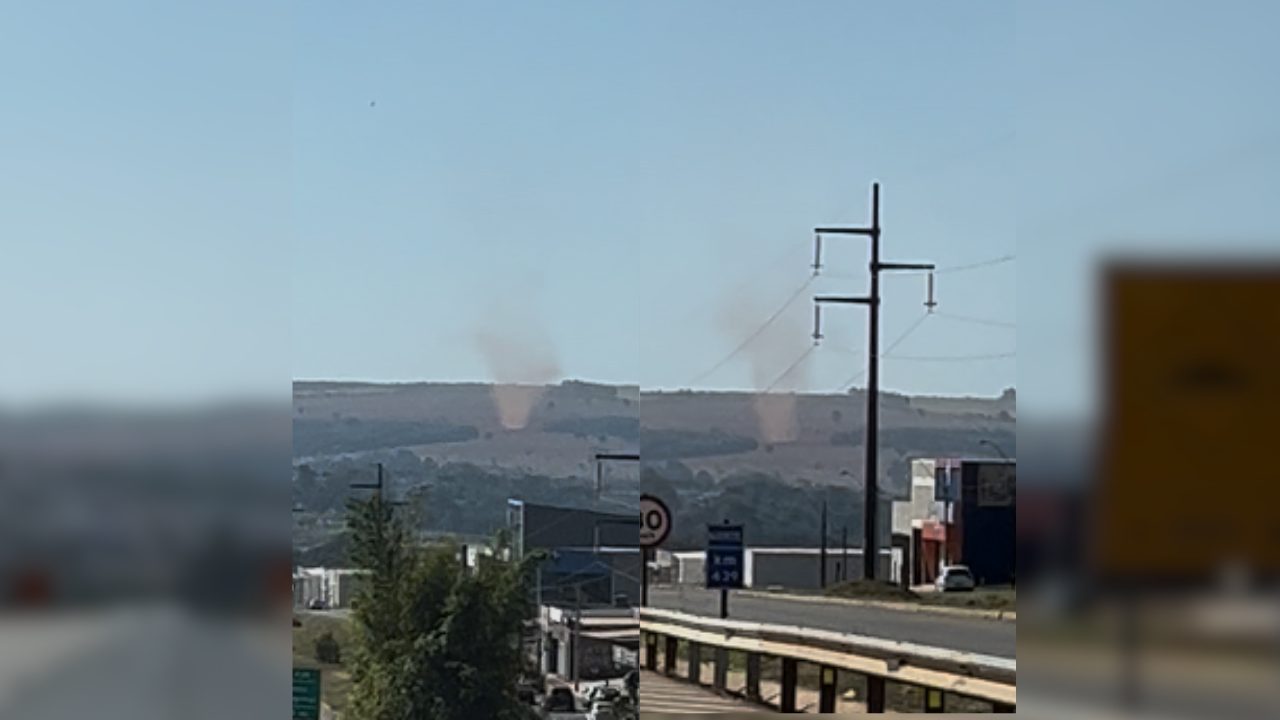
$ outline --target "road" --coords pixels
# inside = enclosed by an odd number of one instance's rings
[[[707,689],[667,678],[659,674],[641,671],[640,698],[641,717],[645,720],[657,720],[675,715],[690,714],[701,714],[763,712],[761,708],[743,702],[721,697]]]
[[[287,717],[289,706],[290,660],[288,626],[278,621],[270,625],[242,622],[196,620],[175,609],[138,609],[77,618],[74,625],[62,618],[26,623],[24,648],[0,642],[0,658],[16,655],[43,657],[42,666],[19,677],[9,672],[0,697],[0,717],[18,717],[31,720],[64,720],[68,718],[93,718],[97,720],[208,720],[230,718]],[[15,666],[4,660],[0,668]]]
[[[1016,658],[1016,624],[1011,622],[890,609],[878,607],[793,600],[780,597],[745,596],[731,593],[729,604],[730,619],[788,625],[856,634],[1006,658]],[[693,587],[681,588],[649,588],[650,606],[715,617],[719,614],[719,592]]]

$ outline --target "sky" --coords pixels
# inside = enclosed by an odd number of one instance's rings
[[[700,387],[759,389],[812,345],[812,291],[865,293],[866,241],[831,243],[831,278],[822,278],[748,349],[716,372],[698,379],[770,316],[811,274],[813,226],[824,223],[866,223],[871,181],[883,182],[886,259],[925,259],[952,265],[1017,254],[1010,197],[1013,136],[1013,7],[998,3],[970,9],[857,3],[711,3],[615,4],[320,4],[302,16],[295,48],[296,240],[293,265],[295,375],[301,378],[490,380],[489,365],[472,337],[479,330],[509,337],[514,327],[555,353],[562,376],[659,388]],[[995,394],[1015,383],[1016,359],[981,363],[885,362],[884,384],[915,392]],[[836,391],[866,362],[853,353],[866,346],[865,310],[833,309],[828,336],[840,349],[819,348],[779,389]],[[938,280],[952,312],[1013,323],[1016,262]],[[900,355],[945,356],[1015,352],[1015,331],[934,318],[897,349]],[[883,329],[885,344],[923,314],[925,279],[886,278]]]
[[[815,225],[867,222],[870,183],[882,182],[883,257],[956,267],[998,259],[1003,262],[936,276],[938,312],[922,321],[925,278],[908,274],[884,278],[882,387],[911,393],[992,395],[1017,384],[1022,398],[1051,411],[1084,411],[1092,394],[1091,272],[1100,254],[1122,247],[1199,247],[1220,241],[1258,248],[1277,236],[1269,188],[1277,187],[1277,101],[1269,73],[1280,59],[1266,32],[1280,12],[1266,3],[1080,3],[664,2],[634,3],[229,2],[216,4],[127,2],[73,6],[30,3],[8,10],[0,42],[4,94],[0,296],[6,351],[0,354],[0,401],[284,394],[290,377],[389,380],[584,379],[644,386],[833,391],[865,382],[866,311],[856,306],[824,309],[822,345],[812,350],[812,294],[865,294],[866,241],[830,238],[822,277],[810,280]],[[796,298],[743,352],[724,358],[792,296]]]
[[[1275,188],[1280,187],[1280,90],[1272,77],[1280,62],[1280,49],[1268,30],[1280,22],[1280,5],[1262,2],[1195,3],[1148,0],[1141,2],[1019,3],[1017,29],[1017,184],[1018,282],[1020,419],[1089,418],[1099,410],[1100,361],[1096,273],[1102,261],[1111,256],[1208,258],[1244,254],[1275,259],[1280,242],[1280,216],[1275,211]]]
[[[291,227],[290,25],[285,7],[256,2],[182,3],[125,1],[106,3],[7,3],[0,26],[0,213],[0,407],[71,403],[168,405],[263,397],[288,399],[290,368],[288,270]]]

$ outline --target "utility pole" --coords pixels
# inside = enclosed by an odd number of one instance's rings
[[[640,462],[640,455],[637,453],[619,453],[600,452],[594,453],[593,458],[595,462],[596,477],[595,498],[598,502],[602,493],[603,477],[603,462],[608,461],[635,462]]]
[[[377,480],[373,483],[352,483],[349,487],[353,489],[373,489],[375,492],[375,498],[378,503],[383,503],[384,481],[384,464],[380,462],[376,464],[377,472]],[[404,506],[408,504],[406,501],[387,501],[387,504],[394,507]]]
[[[822,510],[820,528],[820,588],[825,589],[827,586],[827,504],[825,500],[822,505]]]
[[[866,236],[870,241],[870,291],[867,297],[829,296],[813,298],[817,304],[830,303],[861,304],[869,307],[869,323],[866,416],[865,432],[864,507],[863,579],[873,580],[877,577],[878,555],[878,428],[879,350],[880,272],[888,270],[922,271],[935,269],[933,263],[904,263],[880,262],[880,187],[877,181],[872,186],[872,218],[870,227],[815,227],[817,247],[820,254],[820,237],[825,234]],[[820,257],[816,255],[815,267],[820,267]]]
[[[575,617],[572,640],[573,648],[573,669],[572,676],[575,693],[580,689],[581,634],[582,612],[582,596],[581,585],[575,585],[576,594],[575,611]]]
[[[847,581],[848,573],[848,529],[846,524],[842,529],[842,581]]]
[[[377,479],[375,483],[352,483],[349,487],[353,489],[373,489],[375,494],[373,500],[376,515],[378,519],[376,527],[378,544],[382,545],[384,524],[382,514],[384,482],[384,467],[382,462],[376,463],[377,471]],[[393,501],[386,504],[394,507],[407,504],[401,501]],[[383,559],[384,563],[389,562]]]

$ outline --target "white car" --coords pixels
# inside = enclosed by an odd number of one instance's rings
[[[955,591],[973,591],[976,585],[973,575],[966,566],[954,565],[944,567],[934,583],[939,592]]]
[[[612,704],[608,702],[594,702],[588,715],[589,720],[617,720],[617,715]]]

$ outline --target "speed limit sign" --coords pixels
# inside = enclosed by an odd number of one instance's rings
[[[669,535],[671,528],[671,516],[669,510],[663,501],[652,495],[642,494],[640,498],[640,546],[646,548],[660,546]]]

